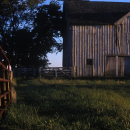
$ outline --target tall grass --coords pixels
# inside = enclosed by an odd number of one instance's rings
[[[61,80],[51,79],[53,80],[45,79],[38,79],[34,78],[26,80],[25,79],[15,78],[12,83],[17,94],[17,103],[13,103],[8,112],[8,116],[5,121],[2,122],[2,129],[4,130],[8,129],[9,130],[13,129],[14,130],[130,130],[130,81],[128,80],[119,81],[113,80]]]

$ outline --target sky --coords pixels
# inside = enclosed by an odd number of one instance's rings
[[[63,51],[61,52],[56,53],[58,54],[54,53],[51,53],[53,54],[49,53],[47,54],[49,62],[50,63],[52,64],[48,66],[51,67],[62,67],[62,60],[63,54],[62,56]],[[109,2],[129,2],[130,4],[130,0],[89,0],[92,1],[96,1]],[[61,11],[63,8],[63,1],[58,1],[61,6]],[[45,4],[49,4],[51,0],[47,0],[43,3]],[[62,40],[64,39],[60,38],[61,41],[64,41]],[[58,38],[57,41],[59,41]]]

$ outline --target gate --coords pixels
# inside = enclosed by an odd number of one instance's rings
[[[11,87],[10,72],[10,64],[9,60],[5,54],[1,46],[0,47],[0,117],[2,117],[2,119],[5,119],[5,112],[7,108],[9,105],[10,104],[12,104]],[[7,68],[8,66],[8,70]]]
[[[48,67],[46,68],[42,68],[39,70],[40,76],[47,77],[67,77],[71,78],[72,74],[72,67]]]

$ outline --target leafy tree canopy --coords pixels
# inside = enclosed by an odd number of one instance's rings
[[[0,29],[1,39],[0,44],[5,51],[11,63],[12,67],[15,67],[17,64],[17,67],[38,67],[45,66],[47,63],[47,53],[50,52],[57,52],[62,50],[62,44],[57,43],[54,37],[58,37],[61,36],[61,31],[63,26],[62,13],[59,9],[61,9],[60,8],[59,4],[55,1],[51,1],[49,5],[38,6],[34,6],[36,4],[33,4],[33,9],[25,10],[22,9],[25,12],[21,14],[21,9],[17,7],[19,6],[15,6],[14,11],[12,16],[10,11],[7,16],[6,12],[5,15],[0,15],[1,17],[1,24],[6,26],[1,26]],[[24,21],[24,27],[20,28],[20,24],[23,23]],[[8,17],[8,19],[4,20],[4,19]]]

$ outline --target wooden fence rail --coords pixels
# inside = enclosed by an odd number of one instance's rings
[[[10,104],[12,104],[11,88],[10,72],[10,64],[9,60],[5,54],[1,46],[0,47],[0,117],[2,117],[2,119],[5,119],[5,112],[7,108]],[[7,68],[8,65],[8,70]]]
[[[75,76],[75,74],[74,67],[47,67],[45,68],[41,68],[39,69],[40,77],[70,77],[68,78]]]

